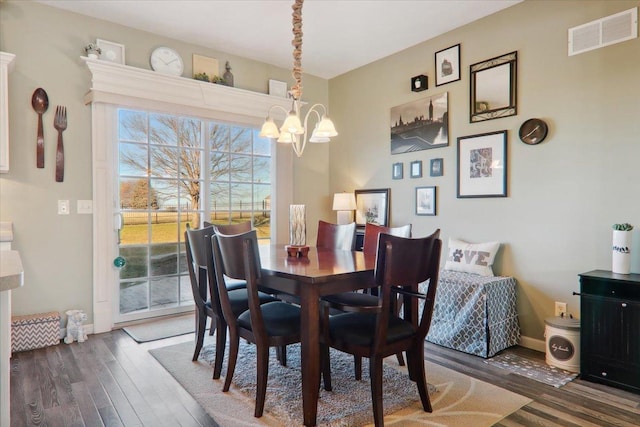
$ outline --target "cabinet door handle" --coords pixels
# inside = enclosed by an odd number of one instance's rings
[[[607,372],[603,372],[600,374],[604,377],[608,376],[607,375]]]
[[[621,303],[621,305],[624,309],[625,308],[627,307],[627,303]]]

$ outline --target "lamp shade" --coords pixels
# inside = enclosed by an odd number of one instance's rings
[[[340,211],[351,211],[356,209],[356,202],[354,193],[335,193],[333,201],[333,210]]]

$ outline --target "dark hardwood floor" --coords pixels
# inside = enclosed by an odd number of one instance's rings
[[[199,405],[146,350],[193,340],[193,334],[142,344],[137,343],[120,329],[109,333],[93,335],[84,343],[62,344],[56,346],[13,354],[11,362],[11,427],[37,426],[62,427],[71,426],[213,426],[217,425]],[[532,402],[501,421],[497,426],[640,426],[640,395],[584,381],[578,379],[558,389],[486,364],[481,358],[427,343],[426,359],[531,398]],[[520,347],[505,350],[533,359],[544,360],[544,354]]]

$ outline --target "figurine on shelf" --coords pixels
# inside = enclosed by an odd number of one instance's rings
[[[98,44],[90,43],[89,44],[85,46],[84,50],[88,57],[93,59],[97,59],[102,52],[101,53],[101,48],[96,45]]]
[[[231,72],[231,68],[229,62],[230,61],[226,61],[225,68],[226,70],[223,76],[224,82],[226,86],[233,87],[234,85],[234,78],[232,73]]]

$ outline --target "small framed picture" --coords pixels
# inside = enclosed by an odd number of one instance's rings
[[[444,175],[443,174],[443,159],[441,158],[430,159],[430,176],[435,177]]]
[[[96,43],[101,50],[100,59],[124,65],[125,63],[125,45],[100,39],[96,39]]]
[[[460,64],[460,44],[458,44],[439,51],[435,53],[435,84],[438,86],[457,81],[461,79]]]
[[[269,81],[269,95],[281,97],[286,98],[287,96],[287,84],[288,83],[271,79]]]
[[[415,161],[411,162],[410,167],[410,177],[413,178],[421,178],[422,176],[422,161],[418,160],[419,161]]]
[[[193,76],[206,74],[210,81],[215,77],[219,75],[219,61],[215,58],[205,56],[196,54],[192,54],[192,68]]]
[[[403,165],[402,161],[397,163],[393,163],[392,168],[392,179],[396,180],[403,179]]]
[[[415,201],[416,211],[416,215],[432,216],[436,215],[436,186],[430,186],[428,187],[416,187],[416,197]]]
[[[458,160],[458,169],[457,198],[498,197],[507,197],[507,130],[468,136],[458,138],[457,156]]]
[[[387,227],[389,226],[390,204],[390,188],[384,189],[376,189],[356,190],[354,191],[356,202],[355,221],[357,226],[365,227],[366,223],[371,223]]]

